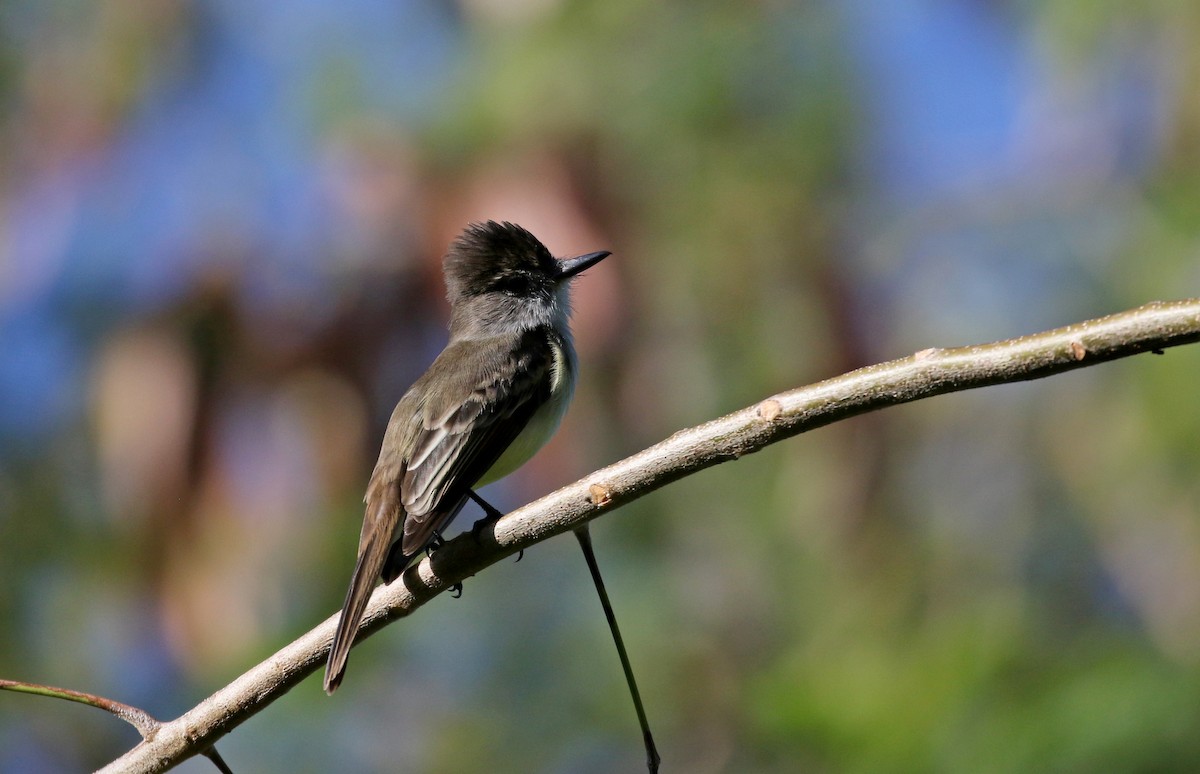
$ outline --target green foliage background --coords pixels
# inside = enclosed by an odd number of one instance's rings
[[[1200,12],[1190,3],[968,3],[1021,43],[1029,93],[1065,106],[1104,101],[1130,57],[1143,65],[1157,100],[1151,152],[1130,169],[1108,127],[1046,147],[1069,156],[1079,142],[1113,146],[1053,173],[1056,156],[919,197],[885,185],[872,161],[872,137],[886,136],[857,39],[872,10],[862,5],[615,2],[459,5],[454,70],[419,121],[371,107],[336,61],[317,69],[290,120],[310,126],[316,162],[350,167],[344,212],[374,248],[332,246],[322,291],[264,311],[240,285],[256,271],[256,249],[214,225],[204,249],[220,257],[171,303],[141,314],[75,309],[80,324],[106,313],[79,376],[79,412],[49,437],[0,449],[0,676],[63,685],[135,703],[162,718],[179,713],[329,614],[341,603],[361,514],[358,501],[390,406],[441,343],[439,252],[466,219],[519,218],[561,253],[608,248],[616,254],[577,284],[582,380],[570,418],[553,447],[492,496],[509,508],[661,438],[789,387],[924,348],[1002,339],[1159,299],[1196,295]],[[668,772],[866,772],[1191,771],[1200,766],[1200,351],[1192,346],[1026,384],[948,396],[838,424],[680,482],[598,523],[593,530]],[[642,751],[618,666],[574,541],[559,538],[468,583],[462,600],[441,599],[355,650],[345,687],[328,700],[314,677],[219,744],[235,771],[601,772],[637,770]],[[173,79],[174,46],[200,25],[195,6],[49,3],[31,28],[10,22],[0,76],[5,144],[20,149],[0,169],[6,200],[14,200],[40,147],[67,160],[108,143],[156,79]],[[0,768],[16,772],[97,767],[135,743],[134,733],[94,710],[0,694]],[[129,417],[160,409],[187,426],[147,452],[163,423]],[[0,254],[3,305],[19,308],[16,263]],[[49,39],[66,69],[47,77]],[[82,129],[64,140],[44,116]]]

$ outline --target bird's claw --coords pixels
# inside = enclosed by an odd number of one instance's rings
[[[439,549],[446,543],[439,532],[434,532],[432,538],[426,546],[424,550],[428,558],[432,558],[438,549]]]

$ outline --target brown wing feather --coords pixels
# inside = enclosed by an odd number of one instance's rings
[[[546,336],[530,332],[515,348],[511,339],[452,343],[403,397],[391,416],[380,455],[367,489],[365,513],[357,561],[333,641],[324,679],[325,690],[331,694],[340,684],[358,627],[376,582],[382,575],[389,583],[461,509],[470,488],[490,469],[549,396],[553,349]],[[456,347],[471,346],[473,355],[465,360]]]
[[[483,374],[506,373],[514,376],[503,380],[477,378],[470,393],[465,399],[434,414],[423,424],[413,448],[422,452],[419,460],[414,453],[412,466],[407,467],[400,486],[405,514],[401,549],[405,555],[413,555],[423,549],[436,533],[445,528],[457,510],[461,503],[467,492],[492,466],[519,435],[535,412],[548,398],[553,354],[543,337],[538,347],[535,340],[519,348],[521,362],[507,362],[500,368],[487,368]],[[501,355],[513,359],[512,347],[506,347]]]

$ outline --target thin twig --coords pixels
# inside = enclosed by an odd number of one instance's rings
[[[141,709],[127,704],[93,694],[47,685],[0,679],[0,690],[5,690],[62,699],[102,709],[127,722],[135,728],[143,739],[150,739],[155,735],[162,723]]]
[[[582,551],[605,615],[634,706],[645,747],[649,774],[657,774],[661,761],[651,731],[646,713],[622,636],[595,555],[587,522],[574,531]]]
[[[102,709],[127,722],[134,727],[145,741],[151,741],[164,724],[139,708],[114,700],[88,693],[52,686],[4,679],[0,679],[0,690],[37,695],[75,702]],[[210,759],[222,774],[234,774],[214,747],[210,747],[202,753]]]

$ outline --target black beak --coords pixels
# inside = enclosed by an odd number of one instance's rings
[[[559,261],[559,271],[556,279],[561,282],[570,278],[589,268],[610,255],[611,251],[599,251],[565,259]]]

